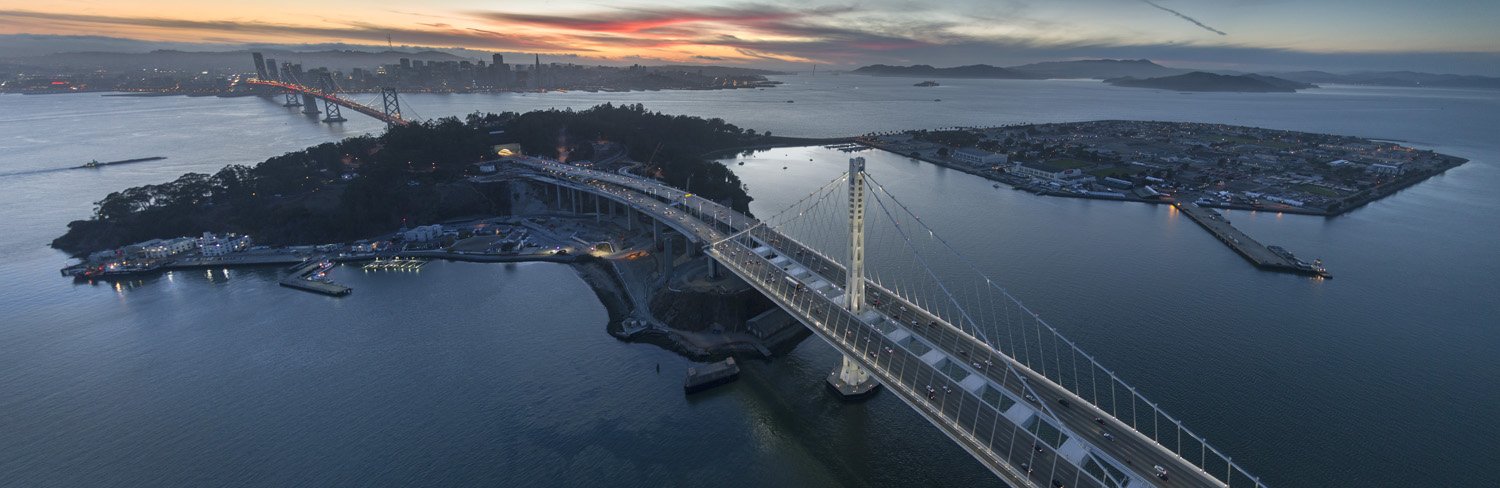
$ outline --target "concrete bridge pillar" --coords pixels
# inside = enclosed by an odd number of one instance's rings
[[[708,277],[711,279],[719,279],[721,276],[720,266],[721,266],[717,260],[709,257],[709,266]]]
[[[303,103],[303,107],[302,114],[318,114],[320,111],[317,106],[317,98],[312,95],[303,93],[302,95]]]
[[[661,244],[661,222],[653,217],[652,222],[653,244]]]
[[[556,202],[555,206],[556,206],[557,211],[561,212],[563,209],[562,201],[562,197],[563,187],[560,185],[554,185],[554,191]]]
[[[675,263],[674,238],[670,235],[666,235],[665,239],[663,252],[659,255],[662,257],[662,268],[661,273],[663,277],[664,283],[671,278],[672,273]]]

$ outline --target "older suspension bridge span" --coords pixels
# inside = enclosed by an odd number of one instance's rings
[[[858,396],[882,385],[1008,484],[1018,487],[1263,487],[1263,483],[1099,363],[974,267],[864,171],[864,159],[852,158],[848,172],[774,216],[761,220],[655,181],[534,158],[516,158],[502,175],[478,180],[519,178],[551,188],[560,208],[594,198],[594,208],[621,206],[631,222],[645,214],[663,233],[675,231],[691,244],[685,252],[707,254],[713,275],[726,271],[746,282],[843,354],[842,364],[827,379],[840,393]]]

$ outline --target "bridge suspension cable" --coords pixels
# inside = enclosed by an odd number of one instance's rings
[[[969,324],[959,329],[973,334],[975,338],[1113,416],[1162,447],[1231,486],[1249,483],[1255,486],[1263,486],[1259,480],[1172,417],[1083,350],[983,271],[898,199],[877,179],[867,177],[875,191],[870,193],[896,231],[900,242],[913,255],[923,274],[934,282],[947,302],[928,310],[954,324]],[[941,279],[922,255],[925,251],[905,228],[913,224],[927,234],[927,239],[949,258],[940,262],[958,264],[957,270],[944,268]],[[914,290],[932,289],[898,281],[890,285],[909,300],[924,300]],[[953,282],[955,277],[969,281],[969,286],[953,287],[943,281]],[[909,282],[914,274],[901,272],[900,276]],[[961,298],[954,290],[971,293]],[[998,337],[1006,337],[1009,344],[998,341]],[[887,201],[899,211],[892,213]],[[1108,389],[1101,391],[1101,380]],[[927,304],[935,302],[927,297]]]

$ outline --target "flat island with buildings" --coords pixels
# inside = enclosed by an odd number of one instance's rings
[[[1413,148],[1394,142],[1344,136],[1203,123],[1107,120],[1100,121],[870,134],[859,139],[868,145],[1002,181],[1016,187],[1052,195],[1147,201],[1188,201],[1211,207],[1334,216],[1346,212],[1467,162],[1461,158]]]
[[[1302,262],[1283,249],[1250,242],[1209,207],[1331,216],[1342,214],[1462,164],[1468,160],[1391,142],[1346,136],[1202,123],[1109,120],[1085,122],[1022,125],[868,134],[858,139],[864,144],[977,175],[1041,195],[1172,204],[1258,266],[1326,276],[1317,263]]]

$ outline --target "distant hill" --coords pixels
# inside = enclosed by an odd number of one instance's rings
[[[1105,80],[1106,83],[1118,86],[1184,91],[1205,92],[1294,92],[1300,89],[1317,88],[1315,85],[1268,76],[1255,74],[1239,75],[1225,75],[1196,71],[1185,74],[1144,79],[1131,77],[1116,78]]]
[[[1041,78],[1032,74],[1005,68],[982,64],[944,68],[938,68],[928,65],[896,66],[878,64],[856,68],[851,73],[876,76],[917,77],[928,78],[974,78],[997,79],[1036,79]]]
[[[1165,67],[1145,59],[1131,60],[1098,59],[1090,60],[1043,62],[1010,67],[1008,69],[1028,73],[1040,78],[1083,79],[1104,79],[1128,77],[1147,78],[1169,76],[1188,73],[1188,70]]]
[[[1406,71],[1364,72],[1345,74],[1337,74],[1320,71],[1299,71],[1291,72],[1272,73],[1277,77],[1296,81],[1312,83],[1419,87],[1476,88],[1500,89],[1500,78],[1468,75],[1436,74]]]
[[[144,53],[96,52],[68,52],[37,56],[5,58],[0,54],[0,62],[46,68],[79,68],[117,70],[125,70],[151,68],[167,70],[249,72],[255,70],[249,50],[219,51],[195,51],[158,50]],[[346,50],[332,50],[301,52],[268,49],[257,51],[277,61],[300,63],[307,67],[326,67],[339,70],[347,70],[357,67],[369,69],[381,64],[395,64],[402,58],[425,61],[457,61],[470,59],[442,52],[429,50],[412,52],[390,51],[373,52]]]

